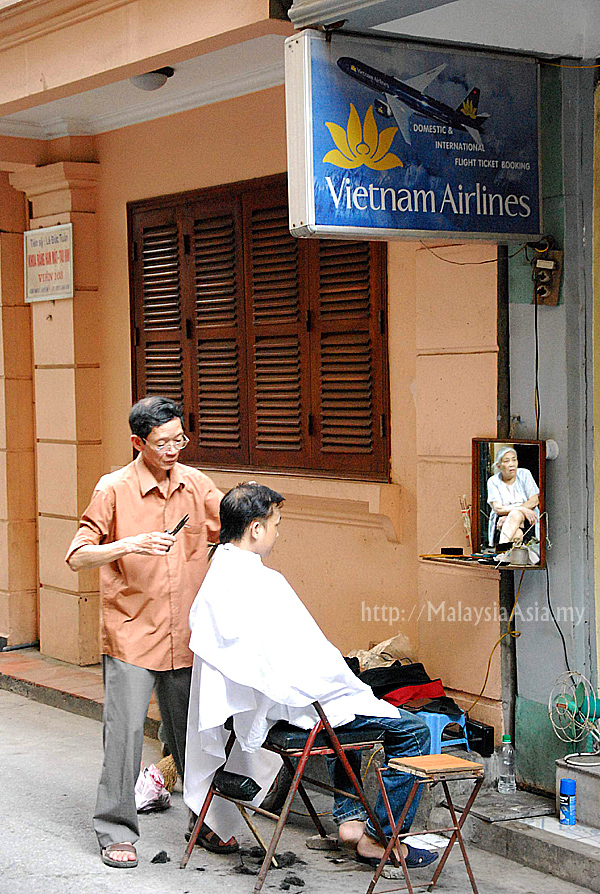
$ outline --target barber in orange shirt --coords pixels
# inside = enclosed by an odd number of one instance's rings
[[[189,611],[207,570],[207,542],[218,542],[221,493],[206,474],[178,462],[180,452],[187,444],[181,408],[168,398],[148,397],[135,404],[130,413],[131,442],[139,455],[127,466],[100,478],[65,559],[74,572],[100,567],[101,613],[101,642],[105,696],[103,723],[104,759],[93,820],[104,864],[117,868],[137,867],[135,843],[140,834],[133,790],[141,764],[144,722],[153,688],[157,695],[165,736],[179,772],[183,777],[187,715],[192,659],[189,649]],[[170,532],[186,514],[190,517],[175,537]]]

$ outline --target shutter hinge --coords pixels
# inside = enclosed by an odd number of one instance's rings
[[[139,327],[135,326],[134,331],[134,347],[138,347],[140,343],[140,336]]]
[[[187,340],[192,338],[192,322],[190,318],[186,318],[185,323],[185,330]]]
[[[188,430],[190,433],[195,432],[195,418],[194,414],[190,412],[188,415]]]
[[[386,322],[385,317],[385,313],[383,309],[380,309],[379,314],[379,326],[380,334],[383,335],[385,334],[385,324]]]
[[[189,234],[184,234],[183,238],[184,248],[184,254],[188,256],[191,252],[191,238]]]
[[[381,414],[380,417],[380,438],[384,438],[386,434],[386,418],[385,414]]]
[[[312,326],[312,316],[311,311],[309,308],[306,312],[306,318],[305,316],[306,326],[306,331],[310,333]]]
[[[308,427],[308,436],[312,436],[314,432],[314,421],[313,414],[309,413],[307,417]]]
[[[136,241],[134,241],[132,245],[133,253],[133,261],[137,263],[138,257],[138,246]]]

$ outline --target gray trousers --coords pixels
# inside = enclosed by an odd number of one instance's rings
[[[126,663],[118,659],[103,655],[103,674],[105,690],[103,725],[104,758],[94,816],[94,827],[101,847],[126,841],[135,842],[139,837],[139,827],[134,794],[135,784],[140,771],[145,721],[153,688],[155,688],[160,709],[165,740],[173,756],[179,773],[183,777],[188,703],[192,668],[163,671],[153,671]]]

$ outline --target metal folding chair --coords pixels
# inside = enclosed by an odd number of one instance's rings
[[[343,727],[332,728],[320,703],[316,700],[313,704],[319,719],[311,731],[307,731],[280,721],[271,729],[263,747],[280,755],[292,778],[292,783],[279,816],[260,807],[251,807],[246,803],[218,791],[212,783],[199,814],[179,868],[186,867],[213,797],[219,797],[230,801],[236,805],[253,835],[266,853],[254,889],[254,894],[261,892],[268,870],[272,864],[277,866],[275,852],[290,810],[296,791],[300,794],[314,825],[322,839],[327,839],[327,833],[308,795],[304,783],[331,792],[339,792],[362,803],[384,847],[387,839],[375,814],[365,795],[362,785],[349,763],[345,752],[366,750],[382,743],[384,733],[373,731],[366,733]],[[309,757],[316,755],[336,755],[341,761],[354,791],[343,792],[336,788],[306,775],[305,770]],[[276,825],[268,847],[264,844],[257,829],[248,815],[247,808],[276,821]],[[225,751],[228,758],[235,740],[235,734],[232,730]],[[297,766],[292,762],[298,758]]]

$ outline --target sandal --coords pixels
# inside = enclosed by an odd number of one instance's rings
[[[136,850],[133,844],[129,843],[113,843],[101,849],[101,858],[104,864],[113,868],[134,868],[138,866],[138,862]],[[111,853],[122,852],[135,855],[135,860],[116,860],[111,857]]]
[[[214,853],[225,854],[235,853],[239,851],[239,843],[234,839],[232,844],[224,843],[204,822],[200,829],[196,842],[196,846],[201,846]],[[193,823],[190,823],[191,827],[185,834],[185,840],[189,842],[193,828]]]
[[[408,868],[413,868],[424,867],[434,862],[439,856],[438,852],[426,849],[419,849],[407,844],[406,845],[408,852],[405,858],[405,863]],[[355,858],[357,862],[376,868],[381,861],[381,857],[367,857],[355,852]],[[385,865],[392,866],[392,861],[388,859]]]
[[[408,853],[405,859],[406,866],[410,868],[424,867],[431,864],[439,858],[439,853],[433,850],[416,848],[404,842],[408,849]]]

